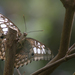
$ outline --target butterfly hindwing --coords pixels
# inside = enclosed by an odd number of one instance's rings
[[[54,57],[53,56],[53,55],[50,49],[46,46],[40,42],[34,39],[30,38],[26,38],[25,43],[24,41],[24,45],[21,51],[17,53],[15,61],[15,67],[17,68],[24,65],[25,63],[25,65],[34,60],[34,61],[39,60],[49,60]]]

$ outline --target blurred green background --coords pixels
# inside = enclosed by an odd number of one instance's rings
[[[23,16],[24,14],[26,19],[25,22],[26,20],[27,31],[38,30],[44,30],[43,32],[29,33],[28,36],[29,37],[36,39],[48,46],[52,51],[54,55],[55,56],[58,52],[59,47],[60,43],[60,41],[62,29],[64,18],[65,13],[65,9],[60,1],[61,0],[0,0],[0,13],[4,15],[9,18],[12,22],[14,22],[21,31],[23,33],[25,30],[25,26]],[[72,59],[60,65],[51,75],[72,75],[74,73],[75,69],[75,58]],[[22,75],[25,71],[25,75],[29,75],[39,69],[46,65],[49,61],[44,61],[44,60],[42,61],[32,61],[32,63],[30,63],[26,66],[25,64],[24,66],[19,68],[19,69]],[[75,26],[73,26],[72,34],[71,39],[70,45],[72,45],[75,41]],[[0,59],[0,75],[3,75],[4,67],[4,61],[1,61]],[[14,71],[14,75],[18,75],[15,69]]]

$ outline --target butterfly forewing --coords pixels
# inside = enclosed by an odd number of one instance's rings
[[[6,35],[8,31],[8,27],[10,27],[11,26],[14,30],[15,28],[19,37],[21,35],[20,31],[16,25],[7,18],[1,14],[0,15],[0,33]]]
[[[36,61],[37,60],[49,60],[54,57],[53,56],[53,55],[50,49],[46,46],[40,42],[34,39],[30,38],[26,38],[25,42],[24,40],[24,45],[21,51],[16,54],[15,65],[16,69],[17,68],[24,65],[25,64],[26,65],[32,61],[32,60]]]
[[[21,34],[20,31],[17,27],[16,25],[3,15],[1,13],[0,15],[0,59],[5,60],[5,44],[6,36],[8,32],[8,27],[13,27],[11,28],[16,29],[18,38]],[[12,34],[11,33],[11,35],[12,35]]]

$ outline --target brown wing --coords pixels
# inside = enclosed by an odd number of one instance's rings
[[[20,52],[16,54],[15,65],[16,69],[17,68],[24,65],[25,64],[26,65],[33,60],[35,61],[38,60],[49,60],[53,58],[53,55],[50,49],[46,46],[40,42],[34,39],[30,38],[26,38],[25,43],[24,41],[24,46]]]
[[[9,26],[13,28],[14,29],[16,29],[18,38],[20,35],[21,37],[21,33],[17,26],[7,18],[3,15],[1,13],[0,15],[0,59],[5,60],[5,48],[4,44],[6,39],[6,36],[8,32],[8,28]],[[11,35],[12,35],[12,34],[11,33]]]

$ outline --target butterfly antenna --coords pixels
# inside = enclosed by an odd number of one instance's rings
[[[30,31],[26,33],[38,32],[45,31],[43,30],[34,30],[36,31]]]
[[[44,30],[39,30],[31,31],[27,32],[27,29],[25,20],[25,16],[23,15],[25,26],[25,32],[29,33],[36,32],[40,32]]]
[[[27,32],[27,29],[25,20],[25,16],[23,14],[23,17],[25,25],[25,32]]]

